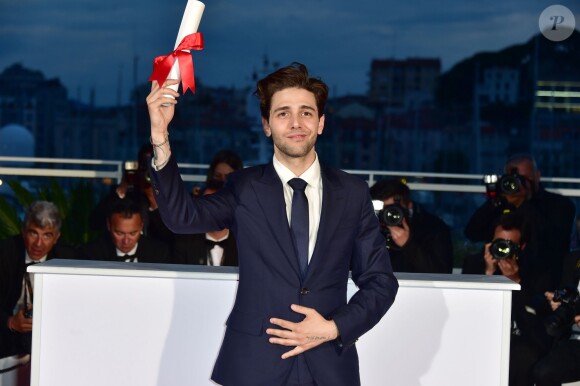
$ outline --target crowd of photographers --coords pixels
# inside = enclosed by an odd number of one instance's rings
[[[580,380],[580,310],[578,272],[580,268],[577,252],[570,252],[570,243],[575,215],[575,206],[568,198],[545,190],[540,181],[540,172],[533,158],[527,155],[517,155],[508,159],[505,165],[505,174],[497,179],[486,175],[489,199],[474,212],[465,229],[465,236],[472,241],[486,242],[482,254],[465,257],[462,273],[467,274],[503,275],[520,284],[521,290],[512,292],[512,318],[510,350],[509,386],[550,386]]]
[[[532,156],[518,155],[507,159],[503,176],[485,176],[488,200],[471,215],[464,233],[470,241],[484,243],[481,253],[463,257],[462,274],[503,275],[521,285],[521,291],[513,291],[509,386],[550,386],[580,380],[580,251],[570,251],[570,242],[575,216],[575,205],[566,197],[546,191],[540,182],[540,173]],[[152,149],[146,145],[141,150],[135,168],[129,168],[122,183],[100,202],[91,215],[91,227],[102,231],[101,238],[76,248],[70,248],[57,242],[60,236],[61,217],[55,206],[47,202],[36,202],[27,210],[20,234],[0,243],[0,357],[29,353],[32,324],[33,279],[26,272],[26,265],[54,258],[67,258],[135,262],[174,263],[213,265],[237,265],[237,250],[235,242],[226,229],[202,235],[175,235],[166,228],[160,218],[148,178],[147,166]],[[439,218],[414,201],[409,186],[401,179],[380,180],[369,188],[395,273],[403,272],[448,274],[453,272],[453,246],[450,228]],[[191,194],[202,195],[214,193],[221,188],[228,174],[243,167],[241,159],[233,152],[224,151],[217,153],[210,167],[204,188],[194,190]]]

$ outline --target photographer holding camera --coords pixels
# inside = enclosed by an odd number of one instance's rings
[[[383,208],[378,214],[382,231],[386,239],[386,245],[389,250],[393,271],[398,272],[433,273],[451,273],[453,268],[453,248],[450,229],[442,220],[426,211],[416,203],[411,200],[411,193],[409,187],[399,179],[389,179],[376,182],[370,189],[371,199],[383,202]]]
[[[562,288],[556,291],[547,291],[545,295],[553,311],[546,321],[547,332],[556,338],[556,343],[547,355],[538,362],[534,369],[534,376],[537,386],[559,386],[563,383],[568,383],[580,381],[580,259],[580,251],[574,251],[567,255],[564,263]]]
[[[542,289],[542,293],[547,290],[555,288],[560,282],[562,273],[562,260],[569,251],[570,247],[570,240],[575,212],[575,207],[571,200],[561,195],[546,191],[540,183],[540,173],[533,158],[529,155],[516,155],[509,158],[505,166],[505,175],[499,178],[496,183],[491,179],[485,181],[488,186],[488,201],[478,208],[469,221],[465,229],[465,236],[472,241],[477,242],[490,240],[494,230],[493,225],[498,217],[505,213],[517,213],[521,215],[529,227],[530,236],[526,249],[530,267],[530,274],[539,277],[546,277],[547,281],[543,280],[548,286]],[[490,184],[494,184],[495,188],[490,188]]]
[[[516,213],[507,213],[499,216],[494,225],[494,232],[490,242],[486,243],[482,253],[465,259],[463,273],[468,274],[503,275],[521,286],[520,291],[512,291],[512,296],[510,352],[509,386],[533,386],[532,369],[536,362],[548,351],[552,341],[545,330],[542,316],[548,312],[543,298],[543,294],[536,289],[537,284],[529,273],[529,262],[527,253],[529,236],[527,225],[522,216]],[[540,288],[547,283],[539,283]]]

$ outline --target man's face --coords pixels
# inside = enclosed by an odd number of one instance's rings
[[[266,136],[272,136],[275,153],[279,159],[303,158],[312,153],[318,135],[322,134],[324,123],[324,115],[319,119],[314,94],[304,89],[296,88],[287,88],[277,92],[272,96],[270,116],[269,120],[261,119]]]
[[[515,194],[517,195],[519,194],[529,196],[533,191],[537,191],[539,187],[540,176],[540,172],[534,169],[534,166],[532,162],[528,160],[523,160],[523,161],[516,163],[507,164],[505,170],[506,173],[511,174],[513,169],[516,169],[518,174],[525,177],[526,181],[525,185],[520,192]]]
[[[113,214],[107,224],[110,232],[113,243],[117,249],[124,253],[128,253],[135,247],[139,240],[143,229],[143,222],[140,214],[133,214],[133,216],[129,218],[125,218],[120,214]]]
[[[22,232],[26,251],[32,260],[38,260],[47,255],[52,249],[60,236],[60,231],[53,227],[49,226],[42,228],[30,223],[28,226],[24,228]]]
[[[499,226],[495,230],[493,239],[502,239],[509,240],[519,246],[522,251],[525,247],[525,243],[523,246],[521,243],[521,234],[520,230],[516,229],[506,230]]]
[[[224,162],[219,162],[216,166],[212,176],[213,179],[224,182],[229,174],[233,172],[234,170],[231,166]]]

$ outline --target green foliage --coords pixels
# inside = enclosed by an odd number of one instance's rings
[[[35,199],[33,194],[26,189],[18,180],[13,180],[8,182],[9,187],[10,186],[21,205],[25,208],[29,206]]]
[[[77,245],[87,242],[95,236],[94,232],[89,229],[89,218],[91,211],[95,206],[95,195],[89,181],[81,180],[73,184],[68,188],[55,179],[50,179],[48,183],[40,187],[33,193],[29,191],[17,180],[13,180],[8,183],[23,211],[35,200],[43,200],[53,202],[60,211],[63,221],[60,241],[72,245]],[[19,233],[21,224],[17,209],[4,197],[0,196],[0,240]]]
[[[0,239],[4,239],[8,237],[20,233],[20,221],[18,217],[18,214],[15,208],[8,200],[1,196],[0,197]]]

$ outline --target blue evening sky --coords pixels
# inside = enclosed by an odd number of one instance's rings
[[[291,0],[205,0],[206,7],[199,31],[204,33],[206,49],[194,54],[196,75],[203,83],[214,86],[243,86],[251,84],[250,74],[261,67],[263,55],[267,54],[271,61],[285,65],[298,60],[310,67],[312,75],[321,76],[332,88],[334,96],[352,93],[361,94],[367,92],[370,63],[375,58],[437,57],[441,59],[444,70],[479,51],[493,51],[526,41],[539,32],[538,21],[541,12],[549,5],[562,4],[575,14],[577,30],[580,23],[580,1],[508,0],[420,0],[412,1],[376,0]],[[154,56],[166,54],[172,50],[186,4],[186,0],[0,0],[0,71],[14,63],[43,72],[47,78],[59,77],[69,92],[69,96],[87,101],[90,88],[95,88],[97,105],[111,105],[116,102],[119,79],[122,85],[122,100],[127,101],[133,82],[133,57],[138,57],[136,76],[139,83],[148,81]]]

